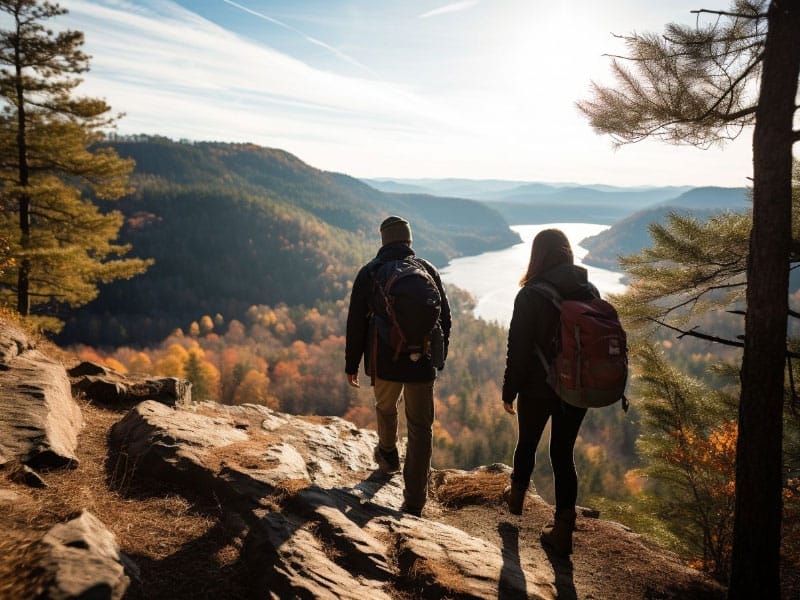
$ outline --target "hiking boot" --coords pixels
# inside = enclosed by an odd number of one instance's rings
[[[573,551],[572,535],[575,528],[576,514],[574,509],[563,509],[560,511],[556,512],[554,522],[545,526],[542,531],[540,538],[542,543],[551,549],[556,554],[563,557],[569,556]]]
[[[388,474],[391,474],[399,472],[400,468],[399,454],[396,448],[388,452],[382,450],[380,446],[376,446],[374,452],[374,459],[381,471]]]
[[[421,518],[422,511],[422,507],[417,508],[408,506],[404,501],[400,508],[401,512],[402,512],[416,516]]]
[[[506,502],[509,512],[515,515],[521,515],[522,513],[526,491],[524,489],[520,489],[512,485],[509,485],[503,490],[502,495],[503,500]]]

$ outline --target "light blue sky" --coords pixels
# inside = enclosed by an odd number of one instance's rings
[[[613,150],[609,139],[595,135],[573,104],[587,95],[591,80],[608,81],[608,59],[601,55],[623,50],[612,34],[661,29],[669,21],[693,22],[692,8],[711,8],[694,0],[574,0],[567,2],[523,0],[61,0],[70,13],[59,22],[86,33],[86,50],[94,57],[81,91],[106,98],[115,110],[127,113],[118,126],[121,133],[149,133],[198,140],[245,141],[288,150],[315,167],[363,177],[460,177],[641,185],[746,185],[751,172],[749,131],[722,149],[699,150],[646,142]]]

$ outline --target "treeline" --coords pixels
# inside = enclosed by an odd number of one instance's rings
[[[363,386],[358,391],[347,385],[344,375],[344,336],[347,306],[342,300],[314,308],[284,305],[255,305],[248,308],[242,320],[227,320],[220,314],[207,314],[169,335],[159,344],[142,350],[124,346],[106,354],[84,345],[76,349],[81,358],[100,362],[121,371],[185,377],[193,382],[193,398],[231,404],[258,403],[292,414],[339,415],[363,427],[375,427],[374,401],[367,377],[362,374]],[[498,462],[510,464],[516,440],[516,420],[501,410],[500,391],[505,361],[506,329],[473,317],[473,300],[463,291],[450,287],[448,291],[454,318],[453,332],[447,365],[437,381],[435,395],[436,420],[434,424],[434,465],[441,468],[468,468]],[[590,412],[576,448],[576,458],[581,474],[581,500],[590,503],[593,497],[627,498],[637,483],[629,471],[635,466],[634,442],[638,433],[635,411],[625,414],[618,406]],[[534,479],[541,494],[552,499],[552,482],[544,445]]]

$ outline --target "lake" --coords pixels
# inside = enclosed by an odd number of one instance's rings
[[[469,291],[476,299],[475,316],[488,321],[495,321],[507,327],[510,321],[515,297],[519,288],[519,281],[526,269],[529,260],[532,240],[539,231],[549,228],[560,228],[567,236],[572,247],[576,264],[586,267],[590,281],[595,284],[603,296],[624,291],[625,286],[621,281],[623,273],[584,265],[581,261],[588,251],[577,244],[583,239],[609,229],[608,225],[581,223],[552,223],[532,225],[516,225],[510,227],[524,240],[520,244],[501,250],[455,259],[440,271],[443,281]]]

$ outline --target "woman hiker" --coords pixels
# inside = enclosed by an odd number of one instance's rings
[[[503,405],[506,412],[517,415],[519,435],[515,451],[510,485],[504,490],[503,497],[511,513],[517,515],[522,513],[525,495],[534,469],[536,449],[548,419],[552,419],[549,453],[554,477],[556,502],[554,522],[544,527],[540,541],[558,554],[566,556],[572,552],[572,534],[575,526],[577,490],[577,475],[573,458],[574,445],[586,410],[562,402],[546,381],[546,372],[537,350],[537,346],[549,361],[556,354],[553,344],[560,321],[559,311],[545,292],[532,286],[541,282],[555,288],[564,299],[587,300],[599,296],[596,288],[588,282],[586,270],[573,264],[573,254],[567,237],[559,229],[546,229],[537,234],[533,242],[529,264],[520,282],[521,288],[516,297],[508,337],[506,366],[502,394]]]

